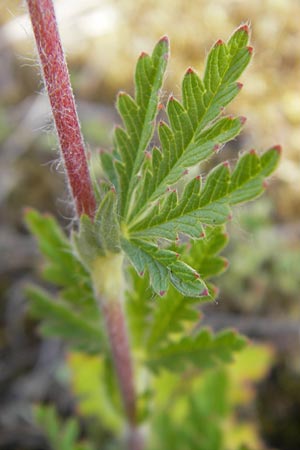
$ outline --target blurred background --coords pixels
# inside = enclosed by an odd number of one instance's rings
[[[228,111],[248,117],[243,134],[223,150],[223,157],[234,162],[239,151],[254,148],[261,151],[275,144],[283,145],[283,155],[280,167],[269,182],[266,194],[259,200],[235,211],[231,227],[231,242],[225,253],[231,263],[228,271],[216,282],[220,287],[219,302],[203,307],[204,322],[216,329],[233,326],[264,347],[258,358],[264,358],[263,367],[246,401],[240,409],[240,415],[254,425],[259,438],[254,449],[300,450],[300,360],[299,356],[300,280],[300,0],[123,0],[55,0],[55,6],[85,139],[97,166],[97,150],[111,147],[112,125],[119,120],[114,109],[116,94],[120,89],[133,93],[133,70],[140,51],[151,52],[155,42],[166,33],[171,41],[171,56],[163,95],[165,100],[170,92],[179,97],[182,76],[187,66],[193,66],[199,74],[203,73],[205,57],[212,44],[219,38],[226,40],[234,28],[247,21],[252,24],[252,44],[255,50],[253,61],[241,80],[245,86]],[[59,162],[56,142],[47,98],[43,91],[34,43],[25,5],[18,0],[0,0],[0,19],[0,340],[0,449],[47,449],[43,435],[30,423],[28,412],[30,404],[38,401],[55,403],[62,415],[72,414],[75,400],[66,383],[67,375],[63,365],[65,350],[60,342],[41,339],[38,332],[38,323],[29,317],[23,290],[26,281],[38,279],[39,257],[34,242],[25,229],[22,216],[25,206],[53,213],[67,230],[71,215]]]

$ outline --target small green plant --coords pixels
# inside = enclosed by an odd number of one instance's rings
[[[232,206],[251,200],[264,192],[264,181],[277,167],[281,147],[276,146],[260,155],[253,150],[240,156],[234,168],[224,161],[203,176],[201,165],[241,132],[245,119],[226,115],[224,109],[240,91],[242,86],[237,80],[251,59],[253,49],[249,45],[249,28],[247,24],[240,26],[226,42],[218,40],[208,54],[203,79],[190,67],[183,76],[181,101],[170,95],[165,108],[161,102],[161,90],[169,54],[168,37],[161,38],[150,55],[142,52],[136,65],[134,98],[121,91],[118,96],[117,108],[124,125],[115,129],[113,150],[100,154],[104,181],[99,185],[91,180],[67,70],[51,0],[27,0],[45,82],[52,109],[66,174],[78,221],[69,239],[53,218],[29,210],[26,215],[27,224],[36,237],[47,262],[43,277],[60,287],[59,295],[55,297],[36,287],[28,288],[33,314],[42,319],[42,330],[46,335],[62,337],[74,348],[88,354],[99,355],[99,411],[105,425],[119,439],[117,448],[140,450],[148,448],[157,427],[151,419],[157,403],[155,388],[164,372],[172,372],[182,381],[196,378],[201,371],[231,361],[234,353],[244,347],[245,339],[233,331],[227,330],[215,335],[198,325],[199,319],[198,304],[216,299],[217,290],[210,280],[225,270],[228,264],[219,254],[229,240],[224,227],[230,219]],[[191,421],[198,403],[192,391],[187,393],[191,410],[188,416]],[[161,448],[172,448],[174,432],[169,431]],[[217,447],[207,442],[185,448],[206,449]],[[192,167],[197,171],[196,177],[188,172]]]

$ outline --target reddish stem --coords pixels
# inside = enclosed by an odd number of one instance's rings
[[[126,324],[124,313],[121,302],[114,300],[106,302],[101,298],[99,298],[100,306],[103,312],[114,364],[120,390],[126,416],[129,424],[128,433],[126,437],[126,450],[143,450],[145,445],[144,438],[137,425],[136,397],[133,368]]]
[[[80,216],[84,213],[93,218],[95,213],[96,203],[88,168],[85,150],[69,76],[66,62],[62,47],[56,20],[54,8],[52,0],[27,0],[31,20],[41,64],[43,74],[53,114],[67,176],[78,216]]]
[[[131,425],[135,425],[136,421],[136,415],[135,390],[133,382],[134,378],[128,337],[123,309],[121,303],[118,301],[113,300],[109,302],[102,301],[100,300],[100,305],[102,309],[105,320],[114,363],[123,401],[124,407],[128,420]]]

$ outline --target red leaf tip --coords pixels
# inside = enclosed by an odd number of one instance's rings
[[[195,279],[199,279],[200,277],[200,276],[197,272],[193,272],[195,273],[193,274],[195,278]]]
[[[159,43],[165,43],[169,44],[169,39],[167,35],[162,36],[159,40]]]
[[[224,267],[226,270],[229,266],[229,261],[226,259],[224,259]]]
[[[247,49],[250,55],[252,55],[253,51],[253,47],[249,46],[248,45]]]
[[[243,24],[245,25],[240,26],[237,31],[243,31],[247,33],[248,35],[250,30],[248,25],[247,24]]]
[[[223,165],[225,168],[229,168],[229,162],[228,161],[224,161],[223,164]]]
[[[183,175],[187,175],[189,172],[188,168],[187,170],[186,168],[183,172]]]
[[[221,39],[220,39],[215,43],[215,47],[219,46],[224,44],[224,41]]]
[[[213,151],[216,153],[220,150],[221,146],[220,144],[216,144],[215,146],[214,144]]]
[[[197,180],[201,180],[201,175],[198,175],[194,178]]]
[[[237,82],[237,87],[240,91],[243,87],[243,83],[239,82]]]
[[[164,296],[166,292],[167,291],[160,291],[159,293],[160,297]]]
[[[257,153],[255,149],[251,149],[249,152],[250,154],[254,155],[258,154]]]
[[[273,150],[277,151],[280,155],[282,152],[282,146],[280,145],[275,145],[273,148]]]
[[[193,74],[194,72],[194,70],[190,67],[186,70],[186,74]]]
[[[158,110],[163,110],[164,108],[164,107],[163,103],[159,103],[158,106]]]
[[[175,99],[173,95],[170,95],[169,100],[169,102],[176,100]]]
[[[264,180],[262,184],[263,189],[266,189],[268,186],[268,181],[266,180]]]
[[[149,56],[148,53],[143,51],[140,55],[139,58],[140,59],[145,58],[143,57],[148,57]]]
[[[248,119],[244,116],[240,116],[239,118],[241,125],[244,125],[247,120]]]
[[[209,294],[209,292],[207,288],[205,288],[200,294],[200,296],[205,296],[206,298]]]

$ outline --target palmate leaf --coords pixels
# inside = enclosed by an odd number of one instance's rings
[[[185,368],[194,367],[201,369],[205,369],[213,367],[221,363],[227,363],[232,361],[234,352],[241,350],[246,344],[246,340],[235,332],[230,330],[224,331],[214,336],[206,329],[202,329],[194,336],[182,337],[179,341],[170,343],[156,350],[151,352],[151,354],[146,362],[150,369],[156,372],[163,369],[182,372]]]

